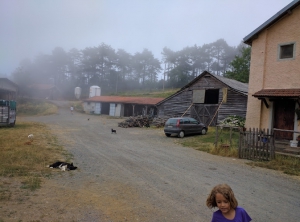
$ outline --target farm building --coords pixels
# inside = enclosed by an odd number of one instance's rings
[[[294,0],[244,38],[243,42],[251,46],[251,55],[249,83],[249,91],[246,124],[247,128],[262,128],[276,129],[276,138],[297,143],[297,139],[300,129],[300,34],[300,0]]]
[[[160,98],[136,97],[132,97],[110,96],[94,96],[83,101],[83,106],[86,113],[100,114],[104,114],[112,116],[124,117],[140,115],[156,115],[157,111],[155,104],[164,99]]]
[[[242,117],[246,117],[247,102],[248,84],[242,83],[238,81],[212,74],[206,71],[204,72],[171,96],[157,103],[158,117],[167,117],[190,116],[207,125],[214,126],[221,120],[222,120],[230,115],[234,115]]]
[[[18,85],[6,78],[0,78],[0,99],[3,100],[15,100],[17,95],[18,89]]]

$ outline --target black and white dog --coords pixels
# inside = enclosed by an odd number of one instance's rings
[[[50,168],[58,168],[62,170],[63,171],[65,171],[74,170],[78,168],[74,166],[73,163],[62,162],[58,161],[59,162],[56,162],[48,166]]]
[[[111,133],[115,133],[116,135],[116,130],[112,129],[111,128]]]

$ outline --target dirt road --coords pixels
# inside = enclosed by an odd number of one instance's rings
[[[11,221],[19,221],[14,219],[25,221],[143,221],[158,222],[162,221],[195,222],[210,221],[213,212],[205,206],[205,202],[208,194],[213,186],[219,183],[228,183],[233,189],[240,205],[245,208],[254,221],[264,222],[269,221],[275,222],[298,221],[300,214],[300,179],[273,171],[259,168],[253,168],[245,164],[245,160],[234,159],[215,156],[176,144],[177,138],[166,138],[161,130],[151,129],[129,128],[125,129],[117,127],[117,123],[123,120],[75,113],[72,116],[68,107],[60,107],[58,114],[50,116],[25,119],[47,123],[58,137],[60,142],[74,157],[74,165],[79,166],[78,170],[63,173],[58,171],[54,177],[45,181],[41,188],[22,205],[24,209],[18,207],[19,211],[15,213]],[[117,134],[111,134],[111,128],[117,129]]]

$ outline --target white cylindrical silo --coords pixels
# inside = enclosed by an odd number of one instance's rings
[[[75,87],[75,97],[76,99],[80,99],[81,93],[81,88],[79,87]]]
[[[98,86],[91,86],[90,89],[89,98],[96,96],[100,96],[101,94],[101,88]]]

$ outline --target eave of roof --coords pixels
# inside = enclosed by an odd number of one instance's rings
[[[300,0],[294,0],[278,12],[265,22],[249,34],[245,37],[244,36],[243,42],[246,44],[251,45],[253,40],[254,39],[255,39],[260,32],[269,27],[275,23],[287,14],[291,13],[291,11],[299,5],[300,5]]]
[[[188,88],[197,82],[198,80],[206,75],[209,75],[217,79],[226,85],[234,91],[243,95],[246,96],[248,95],[248,84],[244,83],[231,79],[225,77],[212,74],[206,71],[204,71],[197,77],[179,90],[172,95],[166,98],[157,104],[158,105],[159,105],[164,102],[177,95],[181,92],[187,88]]]
[[[296,89],[263,89],[253,94],[254,97],[259,98],[276,98],[274,97],[281,98],[300,98],[300,88]]]
[[[89,102],[98,102],[117,103],[134,104],[149,105],[154,105],[163,100],[163,98],[159,98],[143,97],[131,97],[113,96],[96,96],[84,100],[82,101]]]

